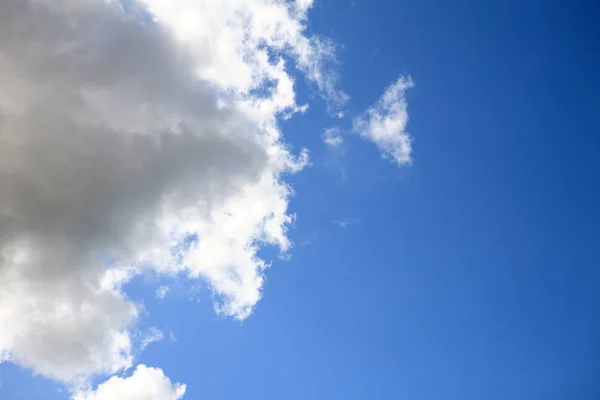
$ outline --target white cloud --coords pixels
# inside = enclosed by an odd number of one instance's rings
[[[360,219],[356,218],[344,218],[346,219],[332,221],[334,222],[333,223],[337,225],[340,229],[346,230],[352,225],[356,225],[356,224],[360,223]]]
[[[372,106],[367,109],[363,116],[359,117],[354,120],[354,130],[360,133],[364,137],[374,142],[380,150],[384,156],[392,159],[399,165],[411,163],[412,139],[405,130],[408,122],[407,103],[405,97],[405,91],[415,85],[410,78],[400,77],[397,81],[388,87],[378,101]]]
[[[133,374],[129,377],[124,378],[116,376],[99,385],[95,391],[80,391],[73,396],[73,400],[178,400],[184,397],[186,389],[186,385],[177,383],[172,383],[169,378],[165,376],[162,370],[157,368],[151,368],[144,365],[138,365]]]
[[[231,89],[246,96],[254,90],[263,88],[265,83],[272,81],[278,82],[273,86],[271,99],[262,102],[258,109],[266,113],[292,105],[294,101],[293,80],[285,71],[288,66],[277,55],[284,51],[292,57],[308,79],[315,83],[321,94],[333,108],[343,105],[349,96],[338,88],[336,45],[325,37],[305,35],[308,11],[312,6],[313,0],[284,1],[280,0],[178,0],[174,1],[152,0],[140,0],[151,12],[160,24],[169,28],[178,39],[188,44],[195,51],[197,68],[201,76],[215,82],[225,89]],[[203,59],[210,59],[210,64]],[[276,62],[271,59],[274,55]]]
[[[328,128],[324,130],[323,136],[323,140],[329,147],[333,148],[337,148],[343,143],[343,139],[341,135],[339,127],[331,127],[333,128]]]
[[[162,285],[164,286],[160,286],[156,291],[156,296],[158,300],[160,300],[164,299],[170,290],[171,289],[170,286],[166,285]]]
[[[128,299],[121,285],[147,267],[166,274],[182,273],[208,282],[218,312],[241,320],[249,316],[260,299],[267,263],[256,255],[260,246],[274,245],[284,252],[291,247],[286,231],[295,218],[286,211],[292,190],[282,179],[283,173],[299,171],[309,161],[306,151],[295,157],[287,149],[277,125],[278,117],[307,109],[296,105],[293,81],[281,54],[291,55],[327,98],[337,103],[344,95],[335,88],[336,76],[329,67],[334,48],[323,39],[305,36],[306,15],[312,1],[302,0],[292,3],[274,0],[138,1],[156,19],[151,23],[121,9],[111,0],[1,0],[0,9],[0,249],[0,361],[11,361],[45,376],[78,386],[95,374],[113,374],[133,365],[131,330],[141,307]]]
[[[161,341],[165,338],[163,332],[156,328],[149,328],[146,334],[145,334],[140,347],[140,350],[144,350],[146,347],[152,343]]]

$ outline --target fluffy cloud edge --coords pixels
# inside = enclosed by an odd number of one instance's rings
[[[99,385],[95,390],[83,389],[79,390],[73,394],[72,400],[177,400],[182,399],[186,391],[186,385],[179,383],[173,383],[164,373],[161,369],[149,367],[140,363],[129,377],[124,377],[114,376]]]

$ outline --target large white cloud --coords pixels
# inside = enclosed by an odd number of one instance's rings
[[[310,1],[168,1],[148,0],[130,3],[126,13],[115,0],[1,0],[0,9],[0,241],[0,361],[12,361],[51,378],[76,385],[99,373],[110,374],[131,366],[133,355],[131,332],[141,307],[127,299],[121,284],[148,267],[167,274],[181,272],[206,280],[215,296],[217,311],[241,320],[249,316],[260,297],[267,263],[257,257],[257,248],[268,243],[285,251],[291,246],[285,231],[294,218],[287,210],[291,190],[282,179],[282,173],[298,171],[306,162],[306,152],[294,157],[282,142],[276,119],[305,108],[296,105],[293,83],[283,56],[290,56],[331,102],[341,104],[346,96],[335,88],[335,75],[327,70],[333,47],[323,39],[305,37],[304,30]]]
[[[144,365],[139,365],[131,376],[124,378],[116,376],[99,385],[95,391],[81,391],[74,395],[74,400],[178,400],[182,398],[186,390],[185,384],[175,384],[171,382],[169,378],[165,376],[162,370],[155,368],[151,368]]]
[[[360,133],[365,138],[375,143],[385,157],[389,157],[399,165],[411,163],[412,139],[406,131],[408,120],[407,104],[405,96],[405,91],[414,85],[410,78],[401,77],[387,88],[375,104],[368,108],[362,116],[355,118],[354,123],[354,130]]]

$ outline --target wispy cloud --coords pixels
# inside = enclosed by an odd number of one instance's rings
[[[338,148],[342,145],[343,141],[341,134],[340,127],[332,127],[324,130],[323,137],[323,141],[331,148]]]
[[[152,343],[161,341],[165,338],[163,332],[156,328],[149,328],[145,335],[140,347],[140,350],[144,350],[146,347]]]
[[[171,287],[167,285],[162,285],[164,286],[160,286],[156,291],[156,298],[159,300],[163,300],[168,293],[171,289]]]
[[[344,218],[346,219],[332,221],[334,222],[333,223],[343,230],[346,230],[350,228],[350,226],[355,225],[360,223],[360,219],[358,218]]]
[[[364,114],[353,121],[353,129],[363,137],[373,142],[380,150],[383,156],[392,159],[397,165],[411,164],[412,139],[405,129],[408,122],[407,102],[405,96],[405,91],[414,86],[412,79],[408,77],[401,77],[387,88],[377,102],[366,110]]]

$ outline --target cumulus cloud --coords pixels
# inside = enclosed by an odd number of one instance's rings
[[[380,150],[384,156],[390,158],[399,165],[411,163],[412,140],[409,134],[405,131],[408,121],[407,104],[404,91],[414,86],[413,82],[410,78],[400,77],[396,82],[387,87],[379,100],[365,111],[364,115],[356,118],[353,123],[354,130],[359,132],[361,136],[373,142]]]
[[[331,127],[333,128],[328,128],[324,130],[323,136],[323,140],[329,147],[333,148],[337,148],[343,143],[343,139],[339,127]]]
[[[75,400],[179,400],[184,396],[186,389],[186,385],[177,383],[172,383],[170,379],[166,377],[161,369],[148,367],[144,365],[139,365],[131,376],[124,378],[116,376],[99,385],[95,391],[81,391],[75,394],[73,398]]]
[[[313,4],[313,0],[284,1],[280,0],[180,0],[174,1],[152,0],[141,0],[160,24],[171,29],[177,38],[195,49],[200,62],[198,70],[203,77],[210,79],[226,89],[233,89],[239,93],[249,94],[264,87],[265,82],[275,82],[272,99],[259,107],[264,113],[293,101],[293,79],[285,72],[287,65],[283,59],[273,62],[283,51],[296,62],[296,66],[316,85],[322,97],[326,99],[332,109],[342,106],[350,97],[338,87],[338,65],[336,54],[337,45],[327,37],[305,35],[308,12]],[[210,64],[201,63],[203,56],[212,59]]]
[[[295,218],[286,211],[292,191],[281,175],[298,171],[308,162],[307,152],[291,155],[277,127],[277,118],[306,108],[296,105],[293,83],[283,55],[291,55],[301,70],[321,88],[325,96],[335,96],[335,76],[320,67],[332,53],[321,39],[304,36],[309,0],[292,2],[265,0],[242,1],[138,0],[126,13],[115,0],[1,0],[0,7],[0,242],[0,361],[11,361],[48,377],[78,386],[95,374],[111,374],[132,366],[134,353],[130,332],[142,307],[127,298],[122,284],[147,269],[205,280],[214,296],[216,311],[240,320],[249,316],[260,299],[267,263],[256,255],[260,246],[273,245],[285,253],[291,246],[285,231]],[[113,378],[108,388],[125,381]],[[140,375],[157,377],[143,369]]]

